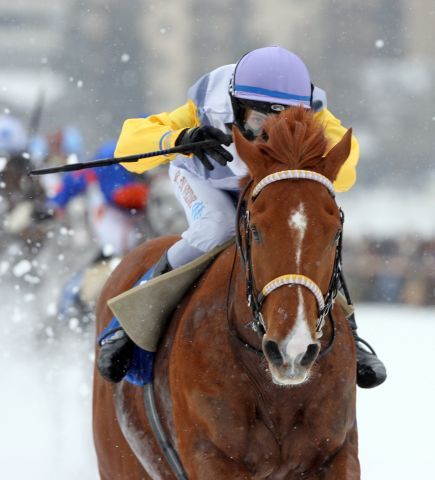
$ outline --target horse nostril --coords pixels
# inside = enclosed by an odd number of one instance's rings
[[[305,367],[305,366],[309,366],[316,358],[319,352],[320,348],[318,344],[309,344],[306,351],[300,362],[301,365]]]
[[[278,366],[282,365],[283,361],[283,359],[281,354],[277,343],[273,341],[269,340],[265,343],[264,348],[264,352],[267,357],[273,364]]]

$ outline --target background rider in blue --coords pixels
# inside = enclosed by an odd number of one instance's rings
[[[239,181],[249,172],[228,139],[232,126],[236,125],[249,140],[253,140],[260,132],[266,116],[297,105],[314,111],[314,116],[323,124],[330,148],[342,138],[346,130],[327,108],[325,92],[313,85],[307,68],[300,58],[284,48],[274,46],[256,49],[247,53],[235,64],[222,66],[200,78],[189,91],[186,104],[173,111],[147,117],[125,120],[115,154],[121,156],[173,147],[209,139],[216,139],[222,145],[208,149],[193,149],[193,155],[162,156],[123,165],[130,170],[140,173],[170,161],[169,174],[174,186],[175,193],[187,216],[188,226],[181,239],[172,246],[138,283],[181,266],[235,236],[235,210],[233,198],[239,191]],[[108,381],[117,382],[124,378],[140,386],[152,381],[152,363],[154,354],[140,349],[133,344],[114,316],[111,322],[100,337],[100,349],[97,364],[100,372]],[[352,317],[350,321],[357,347],[357,379],[359,387],[370,388],[381,384],[386,378],[385,367],[373,352],[365,349],[356,334],[356,323]],[[358,143],[353,136],[350,155],[342,167],[334,184],[335,191],[347,191],[355,182],[359,150]]]

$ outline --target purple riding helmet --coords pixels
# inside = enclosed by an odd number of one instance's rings
[[[248,139],[254,139],[261,131],[261,125],[267,115],[279,112],[289,107],[302,105],[306,108],[311,108],[312,98],[312,86],[308,69],[299,57],[286,49],[276,46],[271,46],[257,49],[245,54],[236,65],[230,85],[230,94],[234,115],[234,122]]]

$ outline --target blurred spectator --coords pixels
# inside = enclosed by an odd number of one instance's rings
[[[345,239],[343,256],[345,268],[347,274],[352,296],[355,302],[371,302],[404,303],[414,305],[433,305],[435,300],[435,240],[426,240],[411,236],[404,236],[384,239],[367,238],[359,239]]]

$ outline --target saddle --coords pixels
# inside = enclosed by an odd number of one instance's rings
[[[186,293],[192,285],[218,255],[235,241],[232,239],[226,243],[216,247],[193,261],[183,266],[161,275],[131,289],[109,300],[108,305],[131,340],[139,347],[149,352],[156,352],[159,341],[165,328],[170,315],[181,301]]]

